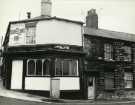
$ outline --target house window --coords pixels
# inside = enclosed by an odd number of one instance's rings
[[[105,75],[105,82],[104,80],[105,84],[105,89],[113,89],[114,87],[114,73],[112,72],[106,72]]]
[[[118,61],[131,61],[131,47],[127,46],[119,46],[121,47],[117,47],[115,50],[115,60]]]
[[[107,60],[113,60],[113,48],[111,44],[106,44],[108,43],[104,44],[104,59]]]
[[[27,75],[30,76],[45,76],[50,75],[50,61],[46,59],[30,59],[32,60],[28,60],[27,63]]]
[[[78,64],[77,60],[67,59],[56,59],[55,64],[55,75],[58,76],[78,76],[78,65],[77,62]]]
[[[125,87],[126,88],[133,88],[133,74],[130,72],[125,72],[124,75]]]
[[[36,27],[27,27],[26,30],[27,28],[26,39],[26,44],[35,44],[36,40],[35,42],[35,33]]]

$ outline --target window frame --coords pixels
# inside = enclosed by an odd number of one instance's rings
[[[66,59],[60,58],[56,58],[55,61],[55,70],[54,74],[55,76],[66,77],[78,77],[79,75],[79,70],[78,63],[78,59]],[[66,61],[75,61],[76,63],[76,75],[63,75],[63,63],[64,59]],[[60,60],[62,64],[62,69],[61,67],[62,71],[61,75],[57,75],[56,72],[57,72],[56,69],[56,61],[59,60]],[[69,69],[71,69],[71,62],[69,65]],[[69,72],[69,71],[68,70],[68,72]]]
[[[50,76],[52,74],[46,75],[44,75],[43,70],[43,65],[44,61],[48,60],[50,63],[51,65],[51,63],[50,59],[28,59],[26,63],[27,63],[26,66],[27,70],[26,68],[26,76],[31,76],[38,77],[42,76],[40,77],[46,76]],[[28,70],[28,65],[29,61],[30,61],[33,60],[35,64],[35,66],[34,75],[27,74],[30,73],[28,72],[29,68]],[[42,74],[41,75],[37,75],[36,72],[37,69],[36,68],[37,64],[36,64],[38,60],[42,61]],[[49,66],[50,68],[50,65]],[[49,73],[50,73],[50,72],[49,71]]]

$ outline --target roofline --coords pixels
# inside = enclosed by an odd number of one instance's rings
[[[69,22],[75,23],[83,25],[84,23],[82,21],[78,21],[67,19],[61,18],[54,16],[55,17],[50,17],[38,19],[33,19],[35,18],[31,19],[33,18],[29,19],[16,21],[12,21],[8,23],[13,24],[20,23],[31,22],[38,21],[49,20],[56,19],[57,20]]]

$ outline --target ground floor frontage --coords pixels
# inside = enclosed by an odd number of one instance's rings
[[[82,51],[81,48],[75,47],[71,49],[73,51],[48,48],[46,49],[40,48],[27,48],[18,48],[18,51],[14,48],[10,49],[4,53],[3,62],[3,74],[4,86],[8,89],[14,90],[23,91],[44,96],[55,98],[86,99],[111,99],[120,98],[135,97],[135,67],[134,63],[128,62],[111,62],[100,60],[86,60],[85,55]]]

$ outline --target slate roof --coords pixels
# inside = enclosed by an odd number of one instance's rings
[[[83,24],[83,22],[79,21],[72,20],[63,18],[55,17],[57,16],[52,17],[46,16],[37,16],[39,17],[35,17],[33,18],[27,19],[16,21],[12,21],[9,23],[22,23],[36,21],[49,20],[54,20],[52,19],[56,20],[70,22],[79,24]]]
[[[84,27],[84,34],[86,35],[95,36],[107,38],[113,39],[117,39],[127,41],[135,42],[135,34],[126,33],[122,32],[113,31],[102,29],[96,29],[92,28]]]

